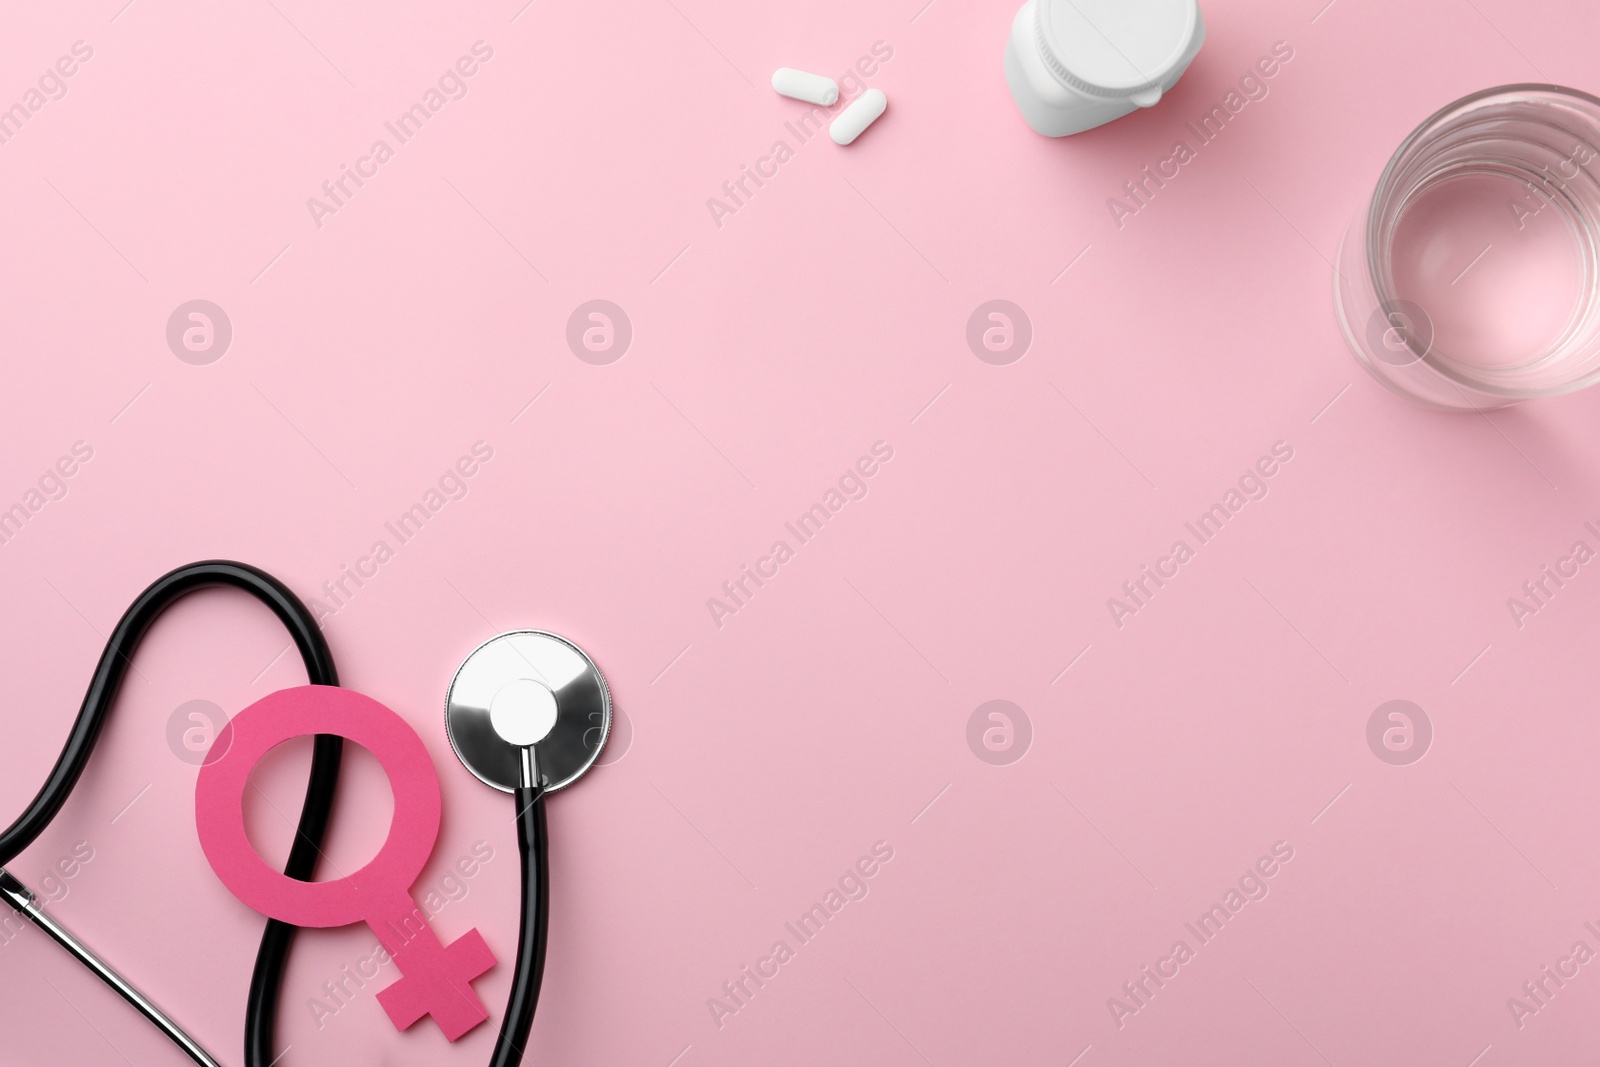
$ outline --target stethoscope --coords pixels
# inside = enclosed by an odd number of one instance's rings
[[[456,756],[481,782],[514,796],[522,873],[520,930],[511,992],[490,1067],[514,1067],[522,1061],[542,982],[548,930],[548,837],[544,797],[572,784],[594,765],[608,736],[612,715],[609,689],[597,666],[580,647],[552,633],[529,630],[500,634],[473,650],[456,673],[446,695],[445,728]],[[0,897],[97,975],[203,1067],[222,1065],[154,1003],[48,914],[34,893],[4,869],[52,822],[80,778],[142,637],[164,610],[181,597],[202,587],[225,586],[242,590],[270,607],[288,631],[304,662],[311,687],[338,687],[333,657],[312,613],[283,583],[257,568],[231,561],[203,561],[172,570],[144,590],[123,615],[106,644],[69,737],[46,782],[24,812],[0,837]],[[280,1055],[274,1051],[276,1011],[289,950],[297,925],[274,918],[267,921],[248,992],[245,1031],[245,1067],[271,1067]],[[284,875],[301,883],[312,882],[328,824],[340,767],[343,736],[316,734],[309,783]],[[355,693],[323,694],[376,704]]]

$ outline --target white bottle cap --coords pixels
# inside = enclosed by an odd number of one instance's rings
[[[1196,0],[1037,0],[1035,34],[1040,56],[1049,70],[1068,85],[1090,96],[1129,100],[1141,107],[1153,106],[1160,98],[1164,85],[1191,60],[1201,24]]]

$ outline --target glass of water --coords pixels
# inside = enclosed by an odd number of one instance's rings
[[[1430,407],[1460,410],[1484,409],[1580,389],[1600,379],[1600,98],[1570,88],[1522,83],[1477,92],[1438,111],[1407,138],[1388,163],[1365,210],[1347,230],[1335,266],[1335,304],[1343,331],[1359,362],[1394,392]]]

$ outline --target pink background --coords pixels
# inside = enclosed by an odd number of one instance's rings
[[[476,925],[504,962],[477,984],[495,1018],[451,1048],[429,1021],[398,1035],[367,987],[319,1025],[308,1002],[372,949],[364,927],[305,933],[296,944],[280,1017],[285,1065],[473,1063],[487,1058],[511,976],[517,884],[511,805],[454,764],[439,717],[448,677],[471,647],[504,628],[548,627],[593,653],[635,731],[631,748],[550,805],[554,876],[549,970],[529,1060],[553,1064],[1509,1064],[1587,1063],[1600,1045],[1600,965],[1587,965],[1519,1028],[1505,1003],[1600,921],[1594,643],[1600,584],[1589,566],[1519,630],[1505,602],[1600,520],[1600,394],[1480,416],[1429,415],[1392,398],[1356,368],[1336,333],[1328,261],[1393,146],[1437,105],[1490,84],[1547,79],[1593,90],[1600,8],[1561,1],[1212,0],[1202,55],[1161,106],[1079,138],[1050,142],[1024,128],[1000,73],[1011,3],[642,1],[620,7],[555,0],[393,9],[261,0],[235,5],[112,0],[13,12],[0,39],[0,103],[17,100],[79,39],[94,55],[0,150],[1,291],[0,508],[17,501],[79,440],[94,456],[0,551],[7,727],[0,749],[0,819],[21,810],[56,755],[105,636],[133,595],[170,566],[217,555],[261,564],[312,598],[480,440],[494,457],[325,624],[345,682],[399,710],[425,737],[444,782],[444,829],[423,885],[437,885],[480,840],[493,855],[434,921],[448,939]],[[210,874],[193,829],[194,769],[168,749],[167,719],[191,699],[235,709],[304,677],[272,618],[243,598],[217,592],[183,603],[149,638],[84,784],[14,872],[33,885],[80,841],[94,850],[52,909],[234,1065],[260,921]],[[76,964],[29,929],[0,946],[0,1062],[145,1065],[187,1061]],[[889,113],[852,148],[795,143],[782,124],[804,110],[765,87],[778,65],[840,73],[883,40]],[[1295,56],[1213,144],[1119,230],[1105,205],[1281,39]],[[1105,603],[1280,440],[1295,453],[1254,501],[1119,630]],[[878,440],[895,452],[854,501],[720,629],[705,605]],[[720,1029],[706,1005],[879,840],[895,853],[854,901]],[[480,39],[494,51],[455,99],[319,229],[305,204]],[[1295,850],[1269,886],[1120,1029],[1106,1005],[1279,840]],[[350,760],[331,851],[349,863],[376,848],[389,814],[376,766]],[[635,337],[620,361],[595,367],[567,349],[567,317],[595,297],[624,307]],[[1396,697],[1423,707],[1436,735],[1419,763],[1390,766],[1367,747],[1368,716]],[[1009,367],[980,362],[964,340],[972,310],[997,297],[1026,310],[1034,341]],[[198,297],[225,309],[235,337],[219,362],[191,366],[166,346],[168,315]],[[1026,758],[994,767],[968,749],[968,717],[988,699],[1015,701],[1033,724]],[[281,859],[305,749],[264,767],[256,840]],[[782,137],[795,156],[719,229],[705,202]]]

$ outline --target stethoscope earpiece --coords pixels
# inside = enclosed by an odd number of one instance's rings
[[[534,785],[549,793],[571,785],[595,764],[609,734],[612,716],[611,699],[605,679],[592,659],[574,643],[548,632],[528,630],[503,633],[478,646],[464,661],[449,686],[445,711],[447,734],[458,758],[482,782],[509,793],[524,785]]]

